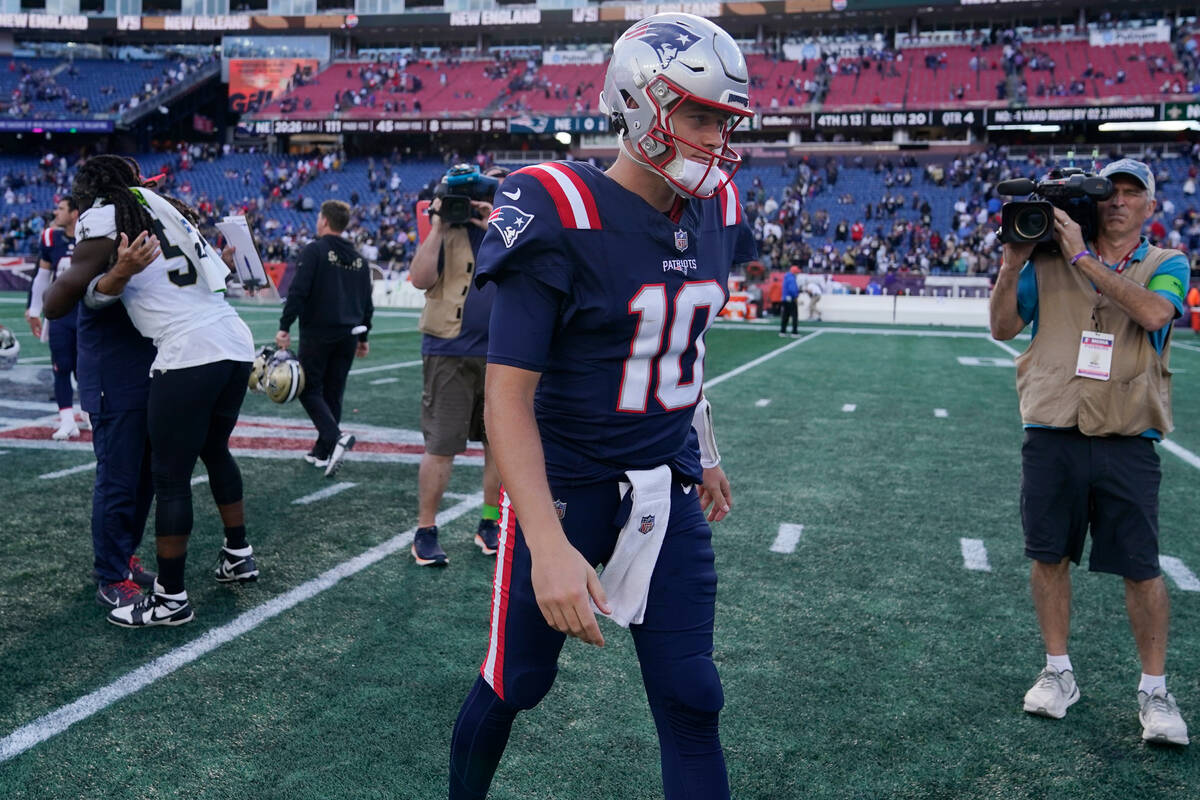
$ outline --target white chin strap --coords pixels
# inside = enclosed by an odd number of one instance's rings
[[[667,184],[681,197],[688,199],[696,197],[712,197],[724,177],[715,165],[710,168],[704,164],[677,156],[665,165],[657,168],[645,162],[640,155],[636,154],[628,143],[626,136],[622,134],[618,138],[620,148],[634,161],[640,166],[662,178],[659,168],[682,186],[678,186],[668,180]]]

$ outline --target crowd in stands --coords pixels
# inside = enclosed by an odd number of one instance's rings
[[[1040,175],[1049,167],[1034,157],[1014,158],[1003,148],[993,148],[945,161],[918,161],[912,156],[807,157],[782,164],[749,165],[737,174],[747,217],[758,240],[761,266],[768,271],[796,265],[809,272],[992,275],[1000,263],[998,182],[1020,175]],[[196,208],[207,226],[231,212],[246,214],[266,261],[291,261],[315,233],[316,210],[325,198],[349,200],[355,216],[350,227],[357,246],[383,269],[404,271],[416,243],[415,203],[421,190],[459,156],[409,163],[398,154],[348,161],[339,152],[287,158],[234,152],[227,147],[192,144],[141,159],[145,173],[163,175],[163,188]],[[1165,152],[1151,159],[1157,172],[1159,209],[1146,232],[1156,243],[1185,250],[1200,272],[1200,204],[1195,201],[1200,172],[1200,142],[1168,159]],[[44,199],[40,208],[28,205],[33,196],[58,198],[69,191],[71,165],[65,157],[49,155],[22,170],[10,166],[0,176],[0,188],[7,208],[27,208],[26,214],[7,213],[0,242],[0,255],[33,253],[53,200]]]
[[[169,89],[187,80],[199,70],[215,62],[215,57],[206,59],[195,58],[151,59],[136,61],[29,59],[10,59],[0,81],[0,109],[9,116],[27,119],[46,119],[64,116],[120,115],[156,98]]]
[[[750,185],[743,195],[748,219],[752,221],[763,267],[768,270],[799,266],[808,272],[832,272],[994,275],[1000,265],[1001,247],[998,239],[1003,198],[995,192],[997,183],[1015,176],[1042,175],[1049,167],[1034,157],[1013,160],[1005,148],[993,148],[949,161],[920,164],[911,155],[899,158],[805,159],[780,167],[778,176],[769,175],[775,168],[749,169]],[[1195,202],[1200,170],[1199,142],[1183,150],[1179,159],[1154,158],[1159,206],[1145,233],[1157,244],[1187,251],[1195,271],[1200,272],[1200,204]],[[871,184],[881,191],[877,199],[863,201],[861,190]],[[857,182],[853,192],[842,189],[847,177]]]

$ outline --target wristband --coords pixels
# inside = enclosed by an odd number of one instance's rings
[[[1086,256],[1092,256],[1091,250],[1085,250],[1078,253],[1071,258],[1069,264],[1073,266],[1082,258]]]

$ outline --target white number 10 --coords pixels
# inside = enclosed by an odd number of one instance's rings
[[[674,311],[664,351],[663,335],[668,321],[668,303],[665,284],[645,284],[629,302],[630,313],[639,315],[638,327],[624,366],[618,404],[619,412],[645,413],[655,364],[658,374],[655,396],[664,409],[671,410],[692,406],[698,401],[703,384],[704,332],[711,326],[725,301],[724,290],[714,281],[685,283],[673,299]],[[695,354],[691,380],[683,383],[682,356],[687,349],[694,346]],[[690,339],[696,313],[703,308],[706,316],[703,328],[693,344]]]

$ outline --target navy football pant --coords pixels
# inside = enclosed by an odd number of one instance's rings
[[[211,492],[217,505],[227,505],[243,499],[243,489],[240,471],[229,449],[229,437],[234,428],[247,388],[250,364],[245,362],[222,361],[183,369],[154,372],[149,389],[148,427],[152,448],[152,471],[156,497],[156,536],[188,535],[193,523],[191,478],[197,459],[203,460],[208,472]]]
[[[50,321],[49,336],[49,345],[51,351],[55,400],[59,409],[71,408],[73,404],[73,391],[71,377],[76,371],[77,355],[77,327],[66,319]]]
[[[700,508],[696,488],[687,493],[677,484],[673,485],[671,518],[651,583],[644,623],[631,627],[646,693],[659,735],[664,792],[667,800],[719,800],[730,796],[718,730],[718,714],[723,705],[722,687],[712,657],[716,577],[710,529]],[[459,713],[451,746],[450,799],[484,798],[517,712],[534,707],[551,688],[565,636],[549,627],[538,608],[531,583],[529,552],[506,495],[501,493],[501,540],[493,589],[491,637],[481,674]],[[566,503],[563,524],[569,540],[594,566],[610,557],[621,522],[622,506],[615,481],[554,491],[556,500]]]
[[[318,431],[318,439],[313,451],[321,459],[329,456],[340,435],[339,425],[342,415],[343,398],[348,375],[352,365],[357,346],[357,336],[350,336],[331,342],[317,341],[312,335],[305,337],[302,332],[299,348],[299,358],[305,373],[305,387],[299,398],[304,408]]]
[[[95,573],[101,583],[119,582],[128,576],[129,560],[140,545],[153,494],[146,410],[138,409],[121,411],[101,411],[91,415],[93,429],[92,438],[97,464],[92,507],[92,534]]]

